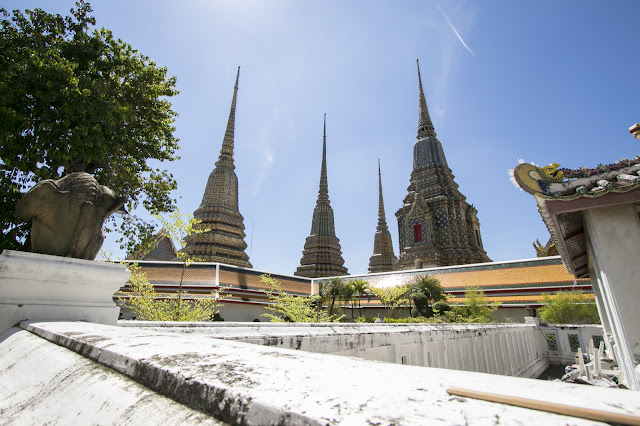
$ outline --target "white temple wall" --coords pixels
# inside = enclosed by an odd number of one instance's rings
[[[636,368],[640,363],[640,326],[640,312],[638,308],[637,289],[640,282],[640,272],[637,259],[640,252],[640,220],[635,206],[631,205],[605,207],[587,210],[583,212],[587,233],[587,242],[589,251],[590,269],[593,285],[598,287],[598,292],[602,297],[602,304],[606,313],[605,323],[608,330],[610,328],[615,341],[614,352],[619,365],[632,389],[640,390],[640,373]]]

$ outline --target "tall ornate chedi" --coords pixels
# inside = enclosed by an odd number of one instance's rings
[[[294,275],[312,278],[349,274],[346,267],[345,269],[339,239],[335,236],[334,215],[329,201],[326,163],[326,113],[324,119],[323,151],[318,199],[313,214],[310,236],[307,237],[302,254],[301,262]]]
[[[379,179],[379,198],[378,223],[374,239],[374,252],[369,261],[369,273],[393,271],[397,258],[393,252],[392,238],[387,225],[384,206],[381,178],[380,162],[378,159]]]
[[[403,202],[403,206],[396,214],[398,221],[400,253],[395,269],[410,269],[416,267],[443,266],[491,261],[483,248],[477,211],[473,206],[468,204],[464,195],[460,192],[447,163],[442,146],[438,139],[429,115],[421,81],[420,71],[418,62],[419,100],[419,118],[417,140],[414,146],[413,165],[408,193]]]
[[[205,232],[192,234],[186,238],[186,245],[183,250],[189,255],[203,261],[216,262],[251,268],[252,266],[245,251],[247,244],[243,241],[245,237],[243,219],[238,207],[238,180],[234,171],[235,167],[233,156],[236,102],[240,67],[238,69],[228,122],[219,157],[212,172],[210,173],[202,201],[199,207],[194,213],[194,217],[202,221],[197,225],[197,229],[209,229]]]

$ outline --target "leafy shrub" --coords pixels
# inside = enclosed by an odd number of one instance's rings
[[[451,310],[451,306],[447,303],[443,301],[440,301],[433,304],[432,309],[440,313],[443,313]]]
[[[266,317],[272,322],[339,322],[344,315],[337,317],[330,314],[322,308],[322,302],[320,296],[299,296],[286,293],[281,288],[279,282],[270,276],[265,274],[260,276],[261,281],[270,286],[270,291],[264,291],[268,296],[270,304],[265,308],[276,314],[262,314]]]
[[[540,303],[546,305],[539,310],[541,320],[548,323],[567,324],[585,323],[592,324],[600,324],[600,319],[595,302],[590,296],[579,290],[575,291],[559,292],[553,296],[547,293],[543,293],[543,299]]]

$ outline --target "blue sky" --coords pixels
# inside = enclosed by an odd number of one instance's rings
[[[549,239],[532,197],[514,188],[506,173],[521,159],[543,165],[556,162],[566,167],[592,166],[638,155],[640,148],[626,129],[639,120],[640,32],[634,17],[640,16],[640,1],[624,1],[414,1],[165,1],[93,0],[92,5],[98,26],[104,26],[177,77],[180,94],[173,99],[181,160],[165,165],[178,179],[177,203],[184,213],[196,210],[221,146],[233,90],[236,67],[241,65],[236,122],[235,164],[239,182],[239,208],[245,219],[247,252],[256,269],[291,275],[299,264],[317,196],[321,159],[323,114],[327,113],[327,143],[329,194],[348,272],[365,274],[372,251],[377,218],[377,160],[381,159],[385,208],[396,254],[398,250],[396,211],[401,207],[409,182],[418,116],[418,87],[415,59],[420,58],[423,84],[431,116],[448,161],[463,194],[478,210],[485,250],[494,261],[535,257],[532,241]],[[0,1],[6,9],[39,7],[66,15],[73,1]],[[111,237],[104,246],[121,255]]]

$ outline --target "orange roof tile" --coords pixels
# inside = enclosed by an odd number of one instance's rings
[[[498,296],[485,296],[486,302],[501,302],[505,303],[510,302],[516,302],[529,301],[537,303],[542,300],[542,295],[533,293],[528,295],[520,295]],[[449,296],[448,302],[455,303],[465,303],[468,298],[462,297],[453,297]],[[584,296],[585,300],[595,300],[595,296],[592,294],[585,294]],[[550,299],[554,299],[557,295],[550,295]]]
[[[434,273],[429,275],[438,279],[444,288],[457,287],[479,287],[503,285],[543,283],[572,282],[574,278],[566,269],[563,264],[554,264],[550,265],[527,266],[493,269],[446,273]],[[589,282],[589,280],[579,280],[584,281]]]

